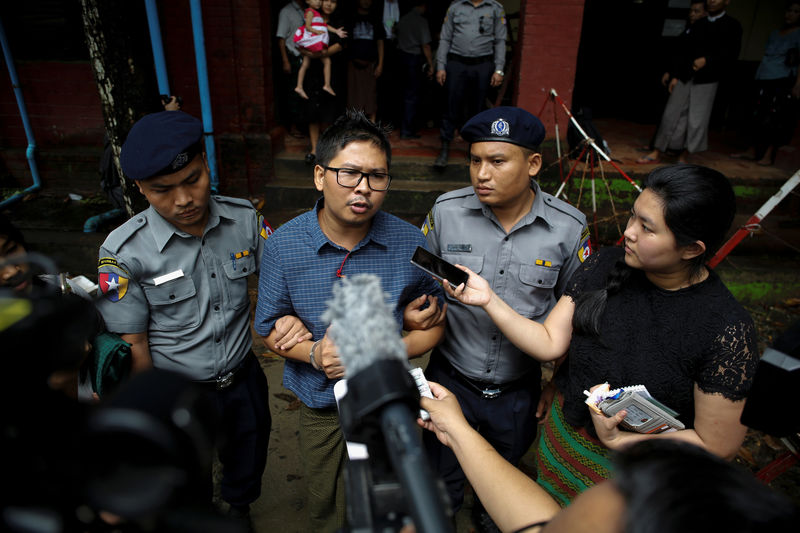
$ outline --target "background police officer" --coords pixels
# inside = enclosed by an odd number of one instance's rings
[[[439,44],[436,56],[436,81],[445,87],[447,101],[444,108],[440,132],[442,145],[441,151],[434,164],[435,168],[444,168],[447,164],[450,143],[453,139],[455,128],[460,125],[463,116],[470,117],[483,109],[489,85],[496,87],[503,82],[506,48],[506,23],[504,10],[501,4],[495,0],[456,0],[448,8],[441,31]],[[461,114],[466,106],[466,115]]]
[[[572,273],[588,255],[588,233],[585,217],[579,210],[541,191],[535,179],[542,165],[539,146],[544,137],[544,128],[540,120],[521,108],[497,107],[475,115],[462,128],[461,135],[470,145],[470,174],[472,186],[449,192],[438,198],[423,226],[430,250],[452,263],[466,266],[486,279],[497,294],[520,314],[534,320],[543,320],[555,305]],[[510,463],[516,465],[532,443],[536,433],[541,374],[539,363],[516,347],[506,338],[483,310],[449,298],[445,339],[434,349],[426,374],[428,379],[442,384],[456,395],[467,419]],[[455,509],[462,504],[464,475],[452,451],[441,444],[433,433],[425,431],[424,438],[430,459],[445,481]],[[473,511],[473,522],[480,531],[495,531],[496,527],[477,501]]]
[[[269,434],[271,426],[266,378],[251,350],[247,277],[258,271],[263,243],[272,230],[248,201],[210,195],[209,170],[202,147],[202,122],[180,110],[148,114],[134,125],[121,150],[121,165],[126,176],[133,180],[151,205],[108,235],[99,252],[99,285],[105,297],[97,303],[108,329],[132,344],[134,371],[152,366],[181,373],[206,388],[219,410],[223,436],[218,455],[223,465],[222,498],[230,504],[232,514],[248,514],[249,506],[260,494],[261,478],[266,462]],[[294,318],[286,318],[292,338],[305,329]]]

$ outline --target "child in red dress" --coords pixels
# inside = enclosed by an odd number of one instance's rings
[[[320,52],[327,49],[329,41],[329,29],[341,38],[345,38],[348,34],[341,28],[335,28],[328,26],[319,11],[323,0],[307,0],[309,7],[304,11],[305,23],[296,30],[293,40],[299,47],[312,52]],[[304,56],[302,64],[298,72],[297,85],[294,90],[304,99],[309,99],[303,88],[303,81],[311,60],[310,56]],[[335,96],[330,83],[331,79],[331,59],[327,57],[320,57],[323,64],[324,85],[323,90]]]

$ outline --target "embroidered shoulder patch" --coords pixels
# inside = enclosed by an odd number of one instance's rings
[[[260,226],[259,234],[262,238],[266,240],[274,231],[266,220],[263,216],[259,214],[259,228]]]
[[[113,257],[101,257],[98,262],[98,269],[105,266],[114,267],[127,274],[127,271],[118,264],[117,260]]]
[[[581,244],[578,250],[577,254],[580,261],[582,263],[591,255],[590,234],[588,228],[585,228],[581,235]]]
[[[431,209],[426,217],[425,221],[422,227],[422,231],[425,236],[427,236],[428,232],[434,228],[433,210]]]
[[[100,273],[98,277],[99,286],[102,292],[109,301],[116,302],[120,301],[126,295],[128,284],[128,279],[116,273]]]

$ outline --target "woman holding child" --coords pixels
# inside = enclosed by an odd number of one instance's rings
[[[469,281],[454,290],[443,284],[449,295],[467,304],[482,306],[510,341],[532,356],[545,362],[569,354],[553,379],[558,390],[539,442],[538,481],[562,506],[586,488],[609,476],[609,452],[646,439],[668,438],[690,442],[730,460],[741,446],[747,428],[738,421],[759,359],[753,322],[715,273],[704,265],[724,239],[735,214],[735,195],[725,176],[711,169],[687,164],[658,168],[645,179],[644,189],[634,204],[624,235],[625,248],[605,248],[589,257],[574,274],[564,294],[543,324],[536,323],[518,314],[492,292],[485,280],[465,267],[459,267],[470,274]],[[655,399],[678,412],[687,429],[668,433],[641,434],[618,429],[625,412],[610,418],[592,413],[585,404],[584,391],[606,381],[613,388],[644,384]]]

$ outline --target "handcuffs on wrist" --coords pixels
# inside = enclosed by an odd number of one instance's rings
[[[315,370],[319,371],[324,372],[321,366],[316,362],[314,353],[316,348],[322,339],[321,339],[314,342],[310,350],[309,355],[310,363]]]

